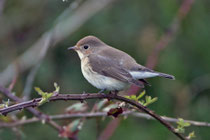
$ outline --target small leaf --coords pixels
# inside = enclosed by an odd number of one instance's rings
[[[126,96],[125,97],[131,100],[133,100],[137,102],[138,102],[144,106],[148,106],[150,104],[155,103],[153,102],[157,101],[158,98],[157,97],[153,98],[151,96],[147,96],[146,95],[145,100],[138,101],[140,100],[138,99],[140,99],[146,94],[145,90],[142,92],[137,96],[136,95]]]
[[[131,100],[135,100],[136,101],[137,100],[136,95],[132,95],[130,96]]]
[[[150,104],[155,103],[153,102],[157,101],[158,98],[157,97],[153,98],[150,96],[146,96],[145,99],[145,103],[142,105],[147,106]]]
[[[179,125],[175,130],[176,132],[181,133],[185,133],[185,129],[183,127],[179,127]]]
[[[66,107],[66,112],[71,113],[75,113],[82,112],[86,111],[88,107],[87,104],[83,103],[76,103],[72,105],[67,108]]]
[[[189,122],[185,122],[182,118],[178,118],[179,121],[177,123],[179,126],[184,127],[189,127],[191,124]]]
[[[59,93],[60,89],[60,88],[56,82],[54,83],[55,91],[53,92]]]
[[[6,106],[4,104],[0,104],[0,109],[4,108]]]
[[[63,131],[61,132],[60,132],[59,136],[63,138],[75,138],[75,137],[78,133],[80,129],[81,131],[83,124],[83,123],[82,119],[77,119],[75,120],[68,125],[64,127]]]
[[[111,109],[113,108],[117,108],[118,106],[118,104],[114,103],[112,104],[111,104],[105,107],[105,109],[104,107],[102,111],[107,112]]]
[[[146,93],[145,90],[143,91],[138,95],[137,100],[138,100],[143,97]]]
[[[138,102],[142,105],[146,104],[145,103],[145,102],[146,101],[142,100]]]
[[[191,139],[196,137],[194,131],[190,133],[189,134],[187,137],[187,139]]]
[[[6,100],[8,101],[3,101],[3,104],[4,102],[6,109],[8,107],[10,103],[10,99]]]
[[[110,116],[110,115],[115,117],[116,118],[121,114],[123,113],[123,109],[120,107],[116,107],[118,108],[113,108],[108,111],[110,112],[107,112],[107,115]]]
[[[37,93],[42,96],[43,91],[38,87],[36,87],[34,88]]]
[[[133,95],[129,96],[124,96],[127,98],[131,100],[138,101],[136,95]]]
[[[99,101],[96,105],[96,110],[98,111],[104,107],[108,102],[105,98],[104,100]]]
[[[49,98],[53,96],[54,94],[52,91],[51,93],[43,92],[39,87],[35,87],[36,92],[40,95],[42,96],[42,98],[40,102],[39,103],[38,102],[39,106],[49,101]]]
[[[10,99],[6,100],[8,101],[1,101],[4,103],[0,104],[0,109],[3,108],[7,108],[8,107],[10,103]]]
[[[176,122],[178,125],[176,129],[176,131],[180,133],[184,133],[185,131],[185,127],[189,127],[191,124],[189,122],[185,122],[182,118],[178,118],[178,121]]]

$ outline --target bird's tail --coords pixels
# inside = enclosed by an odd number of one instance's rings
[[[172,75],[167,74],[158,72],[160,74],[157,76],[167,78],[168,79],[175,80],[175,77]]]
[[[136,79],[142,79],[154,77],[158,77],[157,76],[166,78],[170,79],[175,80],[175,77],[171,75],[163,73],[150,70],[151,71],[131,71],[130,74]]]

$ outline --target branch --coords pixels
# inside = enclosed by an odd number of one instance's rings
[[[107,112],[90,112],[92,113],[87,112],[85,113],[79,113],[65,114],[53,115],[49,116],[50,119],[55,120],[60,120],[76,118],[83,118],[83,117],[91,119],[92,118],[103,117],[107,117]],[[0,123],[0,128],[14,127],[17,126],[28,124],[41,121],[40,120],[40,119],[34,117],[34,118],[29,119],[25,120],[21,120],[9,123]],[[130,111],[126,111],[119,115],[122,116],[126,116],[131,115],[138,118],[142,118],[150,120],[155,120],[154,118],[149,115],[145,113],[136,112]],[[205,127],[210,127],[210,123],[206,122],[195,121],[191,120],[184,120],[184,122],[187,122],[194,126]],[[175,123],[180,120],[177,120],[179,119],[164,116],[161,116],[165,121]]]
[[[31,112],[33,114],[38,118],[40,119],[38,120],[44,120],[52,126],[57,130],[60,132],[62,131],[62,127],[61,127],[55,122],[49,119],[49,116],[44,114],[44,113],[41,112],[31,107],[27,108],[27,110]],[[24,101],[20,98],[19,98],[11,93],[8,89],[5,88],[0,85],[0,91],[6,96],[14,101],[19,102],[21,102]]]
[[[50,98],[49,101],[49,102],[53,101],[64,100],[64,101],[71,100],[76,100],[83,101],[89,99],[103,99],[105,98],[110,100],[111,99],[119,100],[134,106],[146,113],[148,114],[157,120],[162,124],[170,131],[173,133],[182,140],[186,140],[186,138],[182,136],[182,135],[175,131],[175,128],[167,122],[161,117],[146,107],[135,101],[128,99],[124,97],[113,94],[97,94],[91,93],[93,94],[86,93],[88,94],[57,94],[57,95]],[[40,100],[41,102],[41,98],[35,98],[35,99],[28,101],[27,101],[10,106],[6,108],[0,109],[0,113],[4,115],[8,115],[6,114],[14,111],[19,110],[20,110],[31,107],[38,107],[39,103]]]

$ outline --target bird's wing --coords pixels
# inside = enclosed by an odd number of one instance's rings
[[[140,87],[141,87],[145,86],[137,80],[133,78],[131,74],[124,68],[117,63],[116,61],[111,61],[113,60],[109,57],[105,57],[100,55],[96,55],[92,54],[93,55],[89,56],[89,61],[91,66],[93,70],[94,71],[102,75],[113,78],[120,81],[134,84]]]

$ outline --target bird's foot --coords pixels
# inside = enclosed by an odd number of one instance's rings
[[[112,94],[116,96],[117,95],[119,91],[117,90],[113,90],[115,91],[110,91],[109,94]]]

